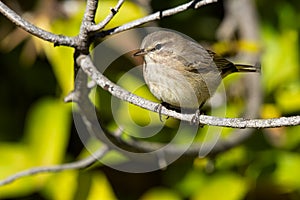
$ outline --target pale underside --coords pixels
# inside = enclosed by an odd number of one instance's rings
[[[190,71],[184,70],[181,66],[186,64],[182,60],[178,59],[173,59],[169,56],[161,56],[159,59],[168,59],[172,65],[156,64],[159,63],[167,63],[160,60],[158,63],[156,59],[155,63],[150,52],[145,58],[144,69],[143,71],[146,84],[147,84],[151,92],[156,98],[173,106],[181,108],[189,108],[196,109],[204,103],[213,95],[221,81],[221,77],[218,71],[213,69],[214,66],[206,66],[211,68],[211,70],[194,71]]]

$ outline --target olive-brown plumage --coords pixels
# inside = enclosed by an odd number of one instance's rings
[[[181,108],[196,109],[200,107],[214,94],[222,79],[228,75],[235,72],[259,72],[260,68],[256,66],[244,65],[236,65],[211,51],[205,49],[199,44],[171,31],[157,31],[148,35],[143,39],[140,50],[133,55],[138,56],[144,56],[143,74],[145,81],[153,95],[160,100],[176,108]]]

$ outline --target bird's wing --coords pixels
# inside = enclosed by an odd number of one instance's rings
[[[189,40],[188,45],[182,45],[182,48],[179,55],[177,56],[180,58],[180,62],[181,62],[186,66],[186,70],[193,72],[202,73],[210,72],[215,70],[220,72],[220,66],[224,64],[231,63],[225,59],[217,59],[217,63],[215,57],[217,56],[214,52],[210,51],[209,51],[204,48],[199,44],[191,41],[190,42]]]
[[[219,71],[220,71],[223,78],[232,73],[235,72],[239,71],[234,64],[221,56],[212,51],[208,50],[207,51],[213,58],[214,62],[216,65]]]

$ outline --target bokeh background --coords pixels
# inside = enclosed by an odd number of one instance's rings
[[[245,142],[213,157],[201,158],[181,158],[164,170],[141,174],[132,174],[114,170],[99,163],[89,169],[80,171],[76,170],[38,175],[22,179],[8,185],[0,187],[0,199],[126,199],[138,199],[142,200],[161,199],[173,200],[182,199],[223,199],[228,200],[257,199],[300,200],[300,126],[255,130],[252,136]],[[55,47],[51,44],[36,38],[15,27],[10,21],[0,15],[0,57],[1,61],[0,88],[0,179],[34,166],[44,166],[69,162],[82,158],[88,155],[78,135],[72,119],[72,105],[63,103],[63,99],[73,88],[73,49],[65,47]],[[246,51],[253,51],[253,44],[261,56],[262,72],[261,76],[262,104],[259,111],[260,118],[300,115],[300,75],[299,58],[300,2],[296,0],[285,1],[281,0],[269,1],[265,0],[253,1],[258,15],[260,39],[256,45],[248,41],[240,41],[238,32],[231,41],[219,41],[216,33],[226,13],[223,0],[196,10],[190,10],[148,25],[174,29],[187,35],[216,51],[232,58],[242,49]],[[85,1],[32,0],[24,1],[11,0],[5,2],[14,10],[36,25],[55,33],[73,36],[77,34],[85,7]],[[108,28],[114,27],[146,15],[153,11],[161,10],[185,3],[181,0],[169,1],[144,1],[127,1]],[[244,89],[233,87],[246,75],[232,75],[225,82],[228,97],[227,116],[232,117],[240,116],[245,105],[244,99],[235,92]],[[129,57],[124,56],[112,64],[106,75],[114,81],[138,62]],[[102,19],[117,2],[105,0],[99,3],[97,22]],[[101,102],[97,102],[104,122],[110,127],[114,127],[109,109]],[[132,108],[131,116],[139,125],[148,124],[150,119],[140,120],[140,109]],[[175,131],[178,121],[170,118],[162,133]],[[99,90],[95,92],[103,96],[95,101],[110,101],[110,95]],[[145,88],[137,93],[154,100]],[[169,135],[150,139],[167,142]],[[228,137],[234,129],[225,129],[223,134]],[[160,123],[157,116],[154,125]],[[129,43],[137,42],[132,38]],[[135,82],[134,78],[128,82]]]

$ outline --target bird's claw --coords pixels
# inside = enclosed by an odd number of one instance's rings
[[[158,112],[160,121],[163,122],[161,113],[163,105],[161,104],[157,104],[159,105],[155,106],[154,110],[157,112]]]
[[[205,124],[201,124],[200,121],[200,117],[201,113],[200,109],[197,109],[195,113],[190,122],[191,125],[198,125],[201,129],[204,125]]]

